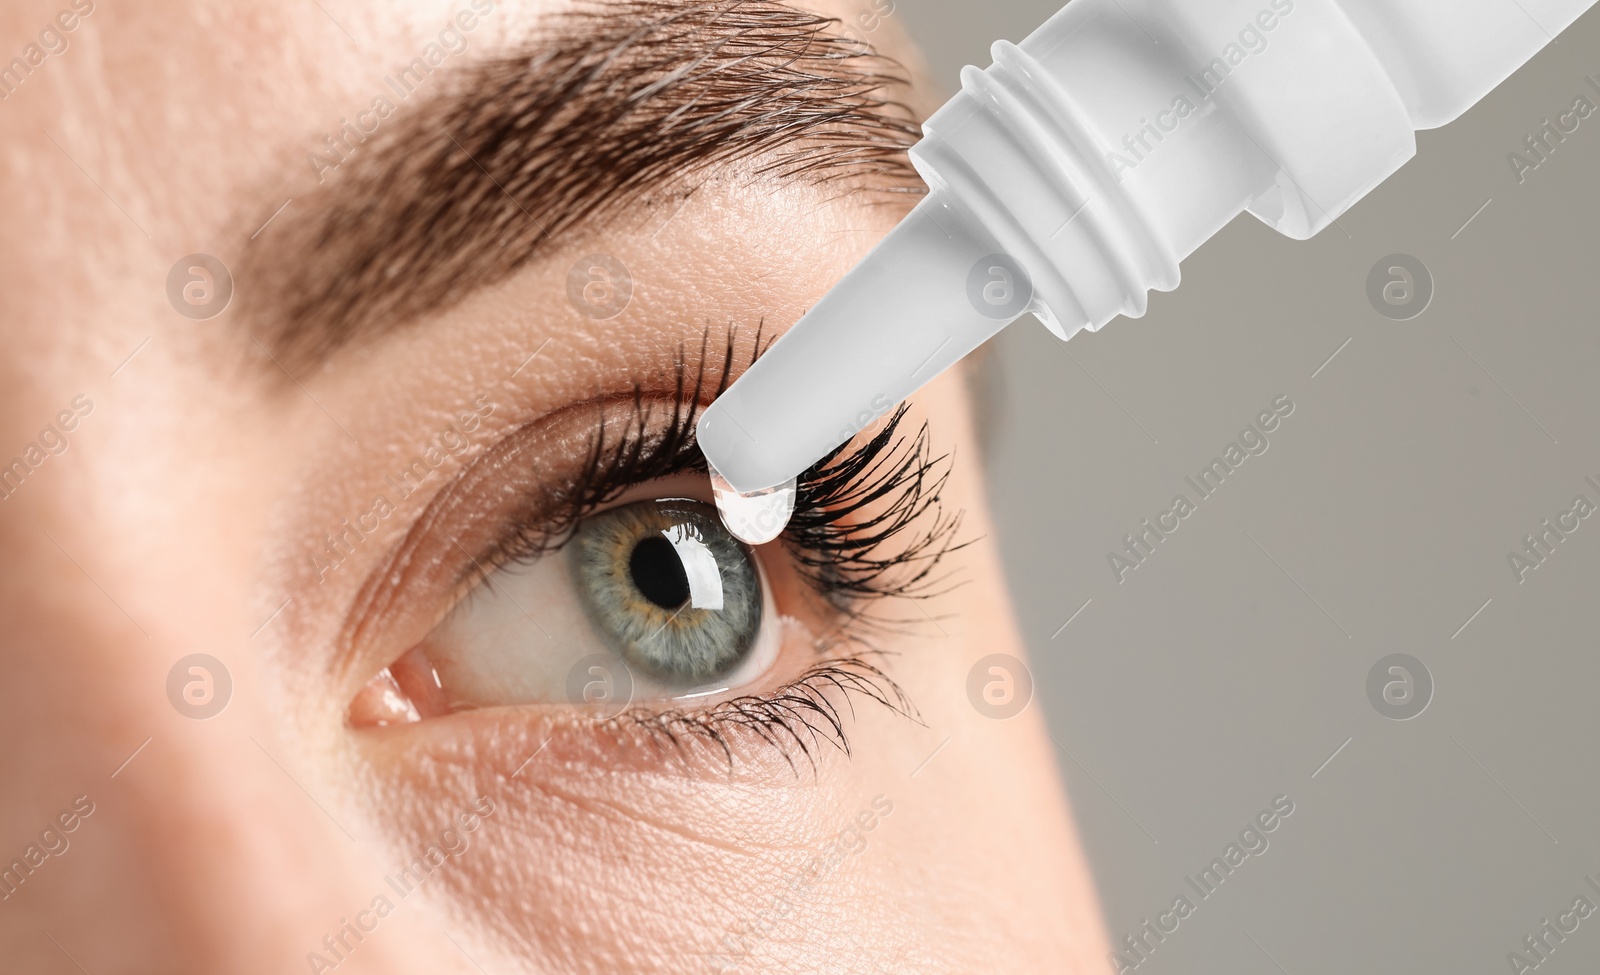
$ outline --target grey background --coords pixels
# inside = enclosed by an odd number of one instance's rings
[[[1600,785],[1596,777],[1600,518],[1591,518],[1520,585],[1506,555],[1581,493],[1600,504],[1600,426],[1600,342],[1594,324],[1600,281],[1595,219],[1600,200],[1600,114],[1593,117],[1520,186],[1506,155],[1580,93],[1600,101],[1583,76],[1600,73],[1600,10],[1595,10],[1453,127],[1421,134],[1419,157],[1316,240],[1294,243],[1245,215],[1183,264],[1182,288],[1153,298],[1149,315],[1060,343],[1030,320],[1007,329],[993,351],[997,420],[991,479],[1011,588],[1114,940],[1187,894],[1198,908],[1138,969],[1143,973],[1505,972],[1522,939],[1583,895],[1600,908],[1583,876],[1600,872]],[[948,88],[963,63],[987,64],[991,39],[1019,39],[1056,9],[1054,0],[897,0],[896,12]],[[1280,393],[1297,403],[1263,455],[1251,458],[1121,585],[1106,560],[1143,518],[1155,518],[1202,468]],[[1395,251],[1418,256],[1432,269],[1437,294],[1423,316],[1399,323],[1376,314],[1365,295],[1369,269]],[[1436,681],[1432,705],[1409,722],[1383,718],[1366,698],[1367,671],[1393,652],[1419,657]],[[1215,894],[1202,902],[1186,883],[1279,794],[1291,796],[1296,810]],[[1539,974],[1600,971],[1600,912],[1539,965]]]

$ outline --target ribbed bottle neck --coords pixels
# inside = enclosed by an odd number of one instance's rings
[[[1170,290],[1178,285],[1178,258],[1164,232],[1133,195],[1115,181],[1102,163],[1098,136],[1071,95],[1060,88],[1021,47],[1003,41],[994,47],[995,62],[985,71],[969,66],[962,74],[962,91],[925,124],[925,139],[911,150],[912,160],[935,193],[952,210],[975,222],[1028,269],[1033,278],[1036,314],[1063,339],[1083,328],[1094,330],[1119,315],[1142,316],[1150,290]]]
[[[1059,336],[1145,313],[1149,290],[1172,290],[1179,282],[1179,262],[1246,209],[1289,237],[1312,236],[1415,153],[1414,136],[1406,108],[1372,49],[1335,0],[1215,0],[1199,6],[1174,0],[1075,0],[1020,45],[1000,42],[989,69],[966,69],[961,92],[930,119],[911,157],[925,179],[1026,265],[1034,277],[1039,314]],[[1248,51],[1237,38],[1253,38]]]

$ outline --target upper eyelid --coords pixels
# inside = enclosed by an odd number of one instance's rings
[[[639,406],[647,400],[669,403],[673,420],[682,422],[686,444],[691,447],[693,426],[699,410],[731,384],[738,369],[741,331],[731,324],[724,334],[725,350],[713,359],[710,325],[702,335],[692,383],[689,379],[689,359],[684,345],[680,344],[671,383],[661,383],[659,375],[632,384],[628,392],[597,393],[589,399],[550,410],[511,428],[484,450],[471,454],[464,468],[443,486],[361,586],[335,636],[332,671],[343,680],[372,631],[397,614],[408,617],[404,608],[392,609],[401,587],[394,579],[429,571],[425,559],[419,568],[417,552],[433,541],[431,529],[456,509],[478,501],[478,488],[540,436],[565,423],[631,403],[636,417]],[[748,355],[753,363],[770,343],[763,322],[755,328]],[[544,461],[545,453],[529,451],[530,459]],[[488,544],[476,553],[479,559],[493,551]],[[511,500],[525,500],[526,492],[518,492]],[[449,585],[458,588],[462,580],[456,578]],[[514,405],[506,415],[515,415]]]

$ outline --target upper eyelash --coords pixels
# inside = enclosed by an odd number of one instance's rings
[[[611,442],[602,403],[595,404],[599,419],[584,468],[566,485],[542,485],[534,489],[547,496],[543,516],[514,524],[480,561],[491,567],[513,561],[530,561],[559,548],[570,540],[581,521],[635,485],[683,473],[710,473],[694,442],[694,429],[705,389],[709,332],[702,340],[700,364],[695,373],[692,389],[688,386],[688,368],[681,345],[676,363],[671,411],[664,429],[653,429],[653,406],[640,385],[634,387],[631,417],[620,436]],[[736,354],[731,330],[712,397],[719,395],[729,386]],[[753,361],[763,352],[762,329],[757,329]]]
[[[854,604],[864,598],[890,596],[928,599],[941,593],[943,578],[933,574],[942,557],[971,543],[957,540],[963,512],[945,513],[940,501],[951,471],[949,455],[931,456],[926,423],[909,443],[898,432],[908,408],[902,404],[869,442],[853,450],[842,444],[799,478],[795,511],[783,539],[805,575],[840,611],[858,610]],[[888,555],[879,551],[884,542],[900,535],[916,524],[920,532]]]
[[[944,591],[934,571],[944,556],[971,543],[956,540],[962,513],[945,513],[940,499],[950,473],[950,455],[931,456],[926,424],[909,440],[898,432],[907,411],[903,405],[888,418],[879,432],[861,446],[841,445],[799,476],[795,511],[781,540],[806,581],[831,609],[856,621],[895,622],[866,614],[862,602],[881,597],[931,598]],[[635,386],[631,415],[618,434],[600,418],[583,470],[565,486],[544,485],[537,489],[548,496],[543,517],[514,525],[480,562],[488,566],[532,560],[564,546],[584,519],[638,484],[686,473],[710,474],[693,436],[705,395],[719,396],[730,383],[737,357],[732,329],[719,365],[711,366],[709,331],[703,339],[693,377],[681,346],[675,365],[674,392],[664,426],[656,424],[655,405]],[[919,531],[885,554],[882,546],[915,526]],[[752,363],[768,347],[758,326]]]

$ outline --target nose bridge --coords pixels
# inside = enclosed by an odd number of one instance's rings
[[[262,618],[224,578],[196,583],[180,570],[210,556],[203,546],[179,559],[158,526],[113,524],[83,515],[91,509],[73,483],[6,501],[0,547],[15,564],[35,567],[0,578],[0,741],[0,955],[0,972],[76,971],[162,975],[259,975],[324,970],[351,972],[462,971],[461,957],[436,926],[426,899],[414,896],[369,931],[355,923],[384,891],[385,870],[394,867],[378,822],[349,810],[351,792],[330,768],[340,750],[340,726],[290,718],[268,704],[273,679],[250,635]],[[140,559],[119,561],[119,545]]]

